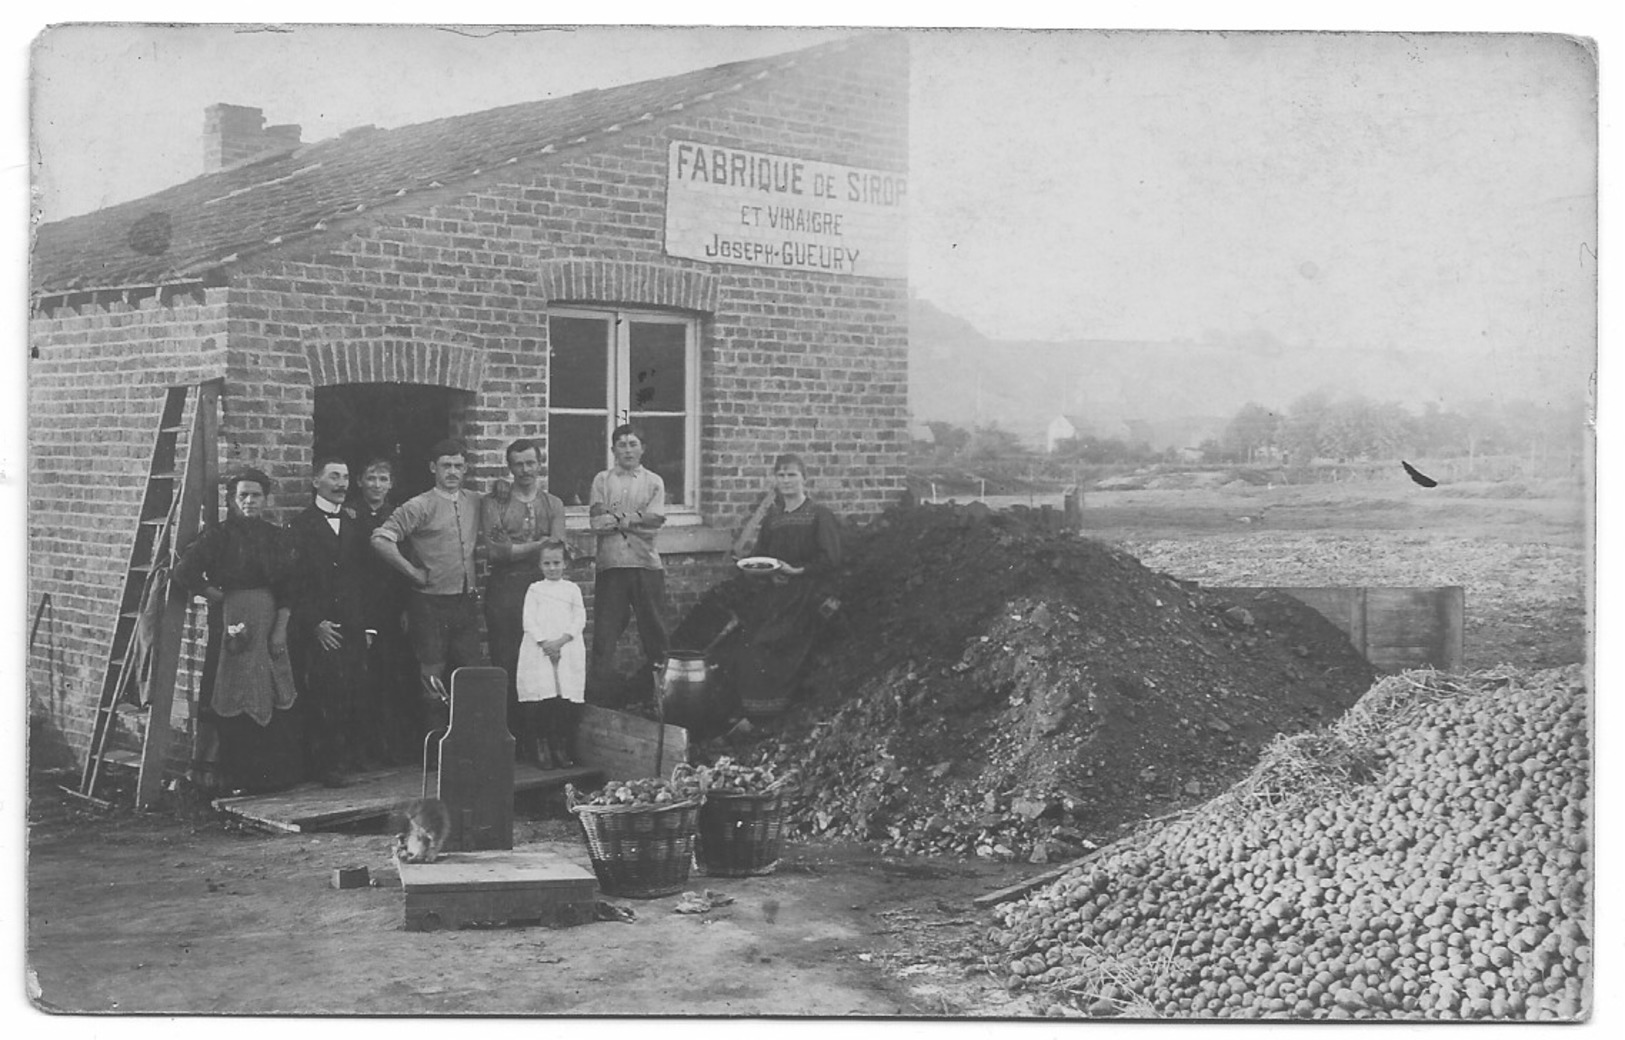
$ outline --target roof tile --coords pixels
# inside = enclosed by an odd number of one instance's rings
[[[790,68],[811,53],[842,49],[853,41],[841,40],[785,55],[727,64],[667,78],[492,109],[388,130],[354,130],[279,155],[205,175],[145,197],[38,227],[32,253],[31,290],[38,295],[189,280],[222,266],[261,255],[315,232],[334,227],[346,217],[409,198],[416,190],[448,186],[504,164],[551,156],[653,118],[653,112],[674,112]]]

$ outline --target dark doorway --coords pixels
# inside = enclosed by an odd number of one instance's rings
[[[440,387],[405,384],[381,383],[342,385],[318,388],[315,393],[313,458],[331,454],[344,458],[350,466],[353,486],[358,486],[362,469],[371,458],[386,457],[395,465],[393,498],[397,503],[429,489],[433,483],[428,452],[437,441],[450,436],[452,407],[457,391]]]

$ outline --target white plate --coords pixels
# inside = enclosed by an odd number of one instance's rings
[[[782,568],[783,562],[777,558],[764,556],[754,556],[741,559],[737,562],[737,566],[740,570],[749,574],[767,574],[775,572]]]

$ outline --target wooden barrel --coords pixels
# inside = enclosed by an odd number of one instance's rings
[[[674,651],[667,656],[660,678],[660,695],[664,719],[667,723],[683,727],[701,740],[726,727],[728,710],[716,687],[714,671],[704,653],[691,651]]]

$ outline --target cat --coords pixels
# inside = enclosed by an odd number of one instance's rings
[[[421,798],[406,802],[396,810],[396,835],[394,853],[401,861],[411,863],[434,863],[451,831],[451,816],[445,804],[438,798]]]

